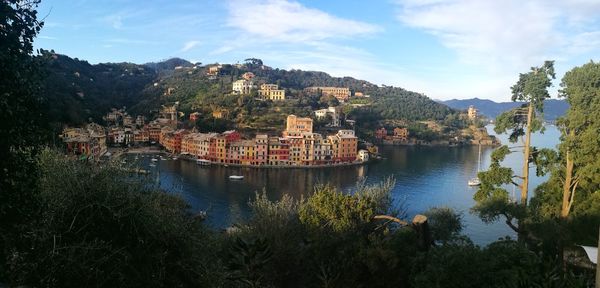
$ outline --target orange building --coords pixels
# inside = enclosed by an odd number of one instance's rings
[[[339,130],[337,134],[328,137],[329,141],[330,140],[333,159],[334,162],[351,162],[356,160],[357,155],[358,139],[355,135],[353,130]]]
[[[294,115],[288,115],[286,125],[286,130],[283,132],[283,136],[301,136],[302,133],[312,133],[313,129],[313,119],[305,117],[307,118],[298,117]]]
[[[149,136],[149,140],[152,141],[159,142],[160,139],[161,129],[160,125],[152,124],[146,127],[147,132],[148,130]]]
[[[165,133],[161,133],[161,144],[167,151],[172,153],[177,154],[181,153],[182,142],[183,136],[189,133],[189,131],[182,129],[175,131],[166,131]]]

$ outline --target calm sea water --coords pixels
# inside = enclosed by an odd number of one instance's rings
[[[392,192],[396,205],[405,209],[409,217],[435,206],[448,206],[462,212],[465,226],[463,232],[477,244],[484,245],[505,236],[516,236],[504,223],[485,224],[468,210],[474,205],[473,196],[475,189],[467,186],[467,180],[477,175],[478,147],[416,147],[384,146],[380,150],[385,160],[362,166],[313,169],[259,169],[212,166],[208,167],[201,167],[191,161],[179,160],[160,161],[158,167],[151,168],[155,173],[150,176],[164,189],[180,195],[188,201],[194,210],[207,210],[209,215],[208,223],[217,228],[223,228],[250,216],[248,201],[253,198],[256,192],[265,191],[270,199],[280,199],[285,193],[297,198],[310,194],[316,184],[323,183],[331,184],[345,191],[351,192],[359,179],[366,177],[367,183],[375,183],[383,180],[390,176],[395,178],[396,184]],[[532,142],[534,146],[553,148],[558,144],[560,133],[554,126],[547,126],[544,134],[536,134]],[[505,163],[519,173],[522,169],[521,165],[522,153],[513,153],[506,158]],[[482,147],[482,170],[488,166],[493,148]],[[543,182],[545,178],[535,177],[535,172],[532,168],[531,173],[530,189]],[[244,175],[244,181],[230,181],[228,175]],[[506,135],[498,135],[503,143],[508,143]],[[150,157],[142,158],[142,164],[147,166]],[[488,126],[488,131],[493,134],[493,126]],[[515,189],[515,195],[519,196],[519,190]]]

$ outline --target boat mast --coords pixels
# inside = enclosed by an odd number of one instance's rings
[[[478,172],[480,172],[481,160],[481,143],[479,143],[478,161]]]

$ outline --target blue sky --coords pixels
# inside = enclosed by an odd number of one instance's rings
[[[392,85],[423,93],[434,99],[460,99],[476,97],[509,102],[510,86],[516,82],[519,73],[542,64],[544,60],[556,60],[557,79],[555,87],[566,71],[591,60],[600,61],[600,0],[501,0],[403,0],[375,1],[307,0],[303,1],[281,0],[212,0],[184,1],[74,0],[42,0],[39,10],[39,18],[45,17],[45,25],[35,43],[36,48],[53,49],[57,52],[94,63],[105,62],[128,62],[141,63],[179,57],[195,62],[210,63],[236,63],[250,57],[260,58],[268,65],[276,68],[324,71],[334,76],[349,76],[379,84]],[[555,98],[556,87],[551,91]]]

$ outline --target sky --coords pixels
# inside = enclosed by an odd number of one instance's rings
[[[531,67],[542,65],[544,60],[555,60],[557,79],[551,93],[555,99],[560,80],[566,71],[591,61],[600,61],[600,0],[383,0],[379,1],[325,0],[170,0],[43,0],[38,9],[38,17],[44,19],[45,25],[35,42],[35,47],[47,49],[92,63],[113,62],[144,63],[178,57],[197,63],[241,63],[247,58],[261,58],[266,65],[276,68],[324,71],[333,76],[348,76],[378,84],[392,85],[425,94],[434,100],[464,99],[477,97],[497,101],[510,101],[510,87],[517,81],[519,73],[526,73]]]

